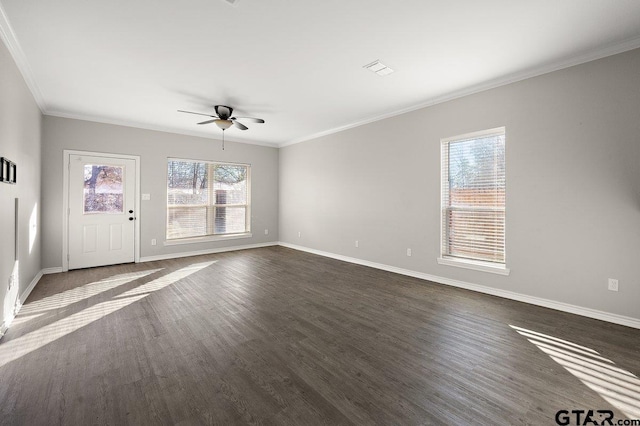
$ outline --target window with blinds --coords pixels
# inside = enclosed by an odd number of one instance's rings
[[[169,159],[167,179],[167,219],[166,236],[167,240],[222,235],[242,234],[250,232],[250,165],[174,159]]]
[[[443,258],[460,259],[492,263],[497,266],[505,264],[505,200],[506,190],[505,167],[505,128],[498,128],[442,140],[442,243],[441,252]]]

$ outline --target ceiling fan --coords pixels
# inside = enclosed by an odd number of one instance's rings
[[[199,125],[214,123],[223,131],[223,151],[224,149],[224,131],[233,126],[237,127],[241,130],[248,130],[248,127],[241,123],[239,120],[256,123],[264,123],[264,119],[249,117],[232,117],[233,108],[225,105],[214,105],[215,115],[201,113],[189,111],[179,110],[177,111],[179,112],[200,115],[211,117],[211,119],[197,123]]]

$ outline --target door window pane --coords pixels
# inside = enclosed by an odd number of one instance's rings
[[[84,195],[83,200],[84,214],[119,214],[124,213],[124,204],[123,181],[124,167],[120,166],[96,165],[88,164],[84,166]]]

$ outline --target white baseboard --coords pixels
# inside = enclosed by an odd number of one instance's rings
[[[537,297],[471,283],[447,278],[373,262],[309,248],[283,242],[279,242],[281,246],[343,261],[370,267],[430,281],[443,284],[466,289],[544,307],[605,321],[638,329],[640,329],[640,319],[615,314]]]
[[[47,274],[62,273],[63,271],[62,267],[52,267],[50,268],[44,268],[42,271],[42,273],[46,275]]]
[[[26,300],[37,284],[44,274],[44,270],[40,270],[36,275],[29,285],[23,292],[20,296],[19,299],[20,307],[24,304]]]
[[[15,304],[13,312],[9,316],[5,318],[3,322],[0,326],[0,338],[4,335],[20,310],[22,306],[39,281],[43,275],[45,270],[40,270],[36,275],[30,283],[28,287],[20,294],[18,299]]]
[[[235,246],[202,250],[197,251],[174,253],[160,255],[140,257],[140,262],[146,262],[179,258],[195,256],[199,255],[212,254],[233,251],[250,249],[266,247],[279,245],[279,242],[270,242],[266,243],[262,243],[256,244]]]

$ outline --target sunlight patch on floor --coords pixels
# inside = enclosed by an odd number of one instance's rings
[[[620,410],[630,419],[640,419],[640,379],[632,373],[616,366],[614,362],[602,356],[595,350],[564,340],[516,326],[510,325],[516,332],[525,337],[539,349],[577,378],[588,387],[596,392],[604,399]],[[588,407],[592,408],[602,408],[600,407]]]
[[[20,314],[12,321],[11,326],[15,327],[28,322],[42,315],[41,313],[37,313],[37,314],[24,315]]]
[[[44,314],[46,311],[59,309],[80,301],[110,290],[162,270],[163,268],[149,270],[115,275],[96,282],[92,282],[33,302],[28,303],[22,306],[18,318],[25,315],[30,316]]]
[[[31,332],[0,344],[0,367],[1,367],[30,353],[73,332],[150,295],[155,291],[159,290],[209,266],[216,262],[204,262],[185,267],[144,284],[136,288],[118,295],[107,301],[96,304]],[[114,279],[109,279],[100,283],[112,285],[116,282],[123,283],[124,278]],[[75,294],[73,298],[77,299],[82,294]],[[152,271],[145,271],[147,276]]]
[[[136,287],[121,294],[117,297],[127,297],[154,292],[163,288],[188,276],[195,272],[212,265],[215,261],[205,262],[191,265],[187,267],[178,270]]]
[[[139,296],[125,299],[112,300],[94,305],[86,309],[47,325],[27,334],[3,343],[0,347],[0,367],[48,344],[93,322],[134,302],[145,296]]]

